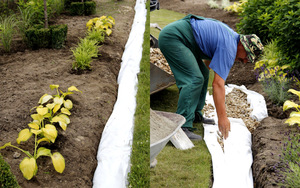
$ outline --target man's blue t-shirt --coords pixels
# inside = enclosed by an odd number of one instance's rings
[[[236,56],[237,50],[237,45],[240,39],[239,35],[225,24],[219,21],[215,20],[208,19],[200,20],[195,18],[191,18],[190,22],[193,29],[193,32],[196,42],[204,54],[211,58],[211,62],[209,66],[212,70],[216,72],[225,81],[234,62]]]

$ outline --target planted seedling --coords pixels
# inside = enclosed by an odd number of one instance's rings
[[[87,30],[95,29],[101,31],[105,31],[108,37],[112,32],[112,30],[111,29],[115,23],[115,19],[111,16],[100,16],[102,17],[97,17],[92,19],[87,22],[86,27],[89,29]]]
[[[29,128],[26,128],[20,131],[16,140],[18,144],[29,140],[33,135],[35,140],[34,143],[34,150],[33,154],[18,147],[13,145],[9,142],[0,147],[0,150],[8,147],[12,147],[17,149],[21,151],[27,155],[20,163],[19,167],[24,177],[29,180],[37,174],[38,168],[36,160],[41,156],[46,156],[51,157],[52,162],[54,167],[57,172],[62,173],[65,168],[65,161],[63,156],[58,152],[51,153],[51,150],[44,147],[39,147],[39,144],[42,142],[54,143],[57,137],[58,133],[55,125],[59,125],[63,130],[66,130],[67,126],[70,122],[69,115],[71,115],[70,109],[71,110],[73,106],[72,100],[64,98],[68,95],[73,94],[73,90],[74,91],[82,92],[74,86],[69,87],[67,92],[65,93],[58,89],[60,85],[50,85],[50,90],[56,89],[57,93],[56,95],[45,94],[40,98],[39,102],[39,106],[33,107],[36,109],[36,113],[31,115],[33,120],[28,125]]]

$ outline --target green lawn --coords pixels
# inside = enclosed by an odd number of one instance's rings
[[[212,166],[210,154],[204,141],[197,141],[192,143],[194,143],[195,147],[188,150],[178,150],[169,142],[156,158],[158,163],[155,168],[150,168],[150,187],[153,188],[168,187],[177,188],[185,187],[206,188],[212,186]],[[157,93],[151,95],[150,100],[150,105],[151,109],[155,110],[171,112],[176,112],[178,96],[179,92],[176,85],[170,87]],[[157,23],[162,28],[168,24],[184,17],[184,14],[162,9],[150,13],[150,23]],[[195,132],[203,136],[203,129],[202,124],[193,124],[198,130]],[[150,32],[157,38],[159,34],[159,30],[150,27]],[[213,76],[213,71],[211,71],[209,84],[208,88],[211,94],[211,87]]]

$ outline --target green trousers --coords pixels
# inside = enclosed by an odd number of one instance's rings
[[[177,114],[183,115],[186,119],[185,124],[181,127],[186,127],[193,128],[193,121],[195,117],[195,113],[198,112],[202,116],[201,110],[204,108],[209,76],[209,70],[203,62],[202,59],[209,59],[200,49],[196,43],[190,23],[190,15],[182,19],[172,23],[163,28],[159,35],[159,47],[166,59],[174,75],[179,92],[179,96],[177,108]]]

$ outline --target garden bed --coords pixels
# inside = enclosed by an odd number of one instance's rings
[[[4,160],[8,162],[21,187],[92,187],[92,180],[97,164],[96,154],[103,129],[113,109],[117,96],[118,90],[117,77],[119,72],[122,54],[130,32],[134,14],[135,0],[126,0],[115,2],[102,0],[97,2],[99,11],[94,16],[74,16],[62,15],[52,20],[52,24],[68,24],[68,30],[67,41],[62,49],[49,49],[29,50],[19,39],[14,39],[11,53],[4,53],[0,46],[0,95],[2,99],[0,106],[0,128],[1,132],[0,145],[9,142],[17,146],[16,139],[20,130],[24,129],[31,120],[31,109],[38,104],[39,99],[44,93],[55,94],[49,89],[49,84],[58,84],[63,92],[73,85],[83,92],[69,96],[74,104],[70,118],[71,122],[65,132],[58,127],[58,136],[56,142],[49,147],[53,152],[58,151],[65,157],[66,167],[62,174],[55,172],[50,157],[42,157],[37,160],[38,166],[38,174],[29,181],[24,178],[19,168],[19,164],[25,156],[18,151],[9,147],[1,152]],[[81,38],[85,37],[86,23],[92,18],[110,14],[116,21],[113,32],[99,49],[100,56],[92,61],[92,70],[77,75],[71,71],[73,59],[70,48],[75,47]],[[33,139],[21,144],[21,148],[32,152],[33,146]]]

